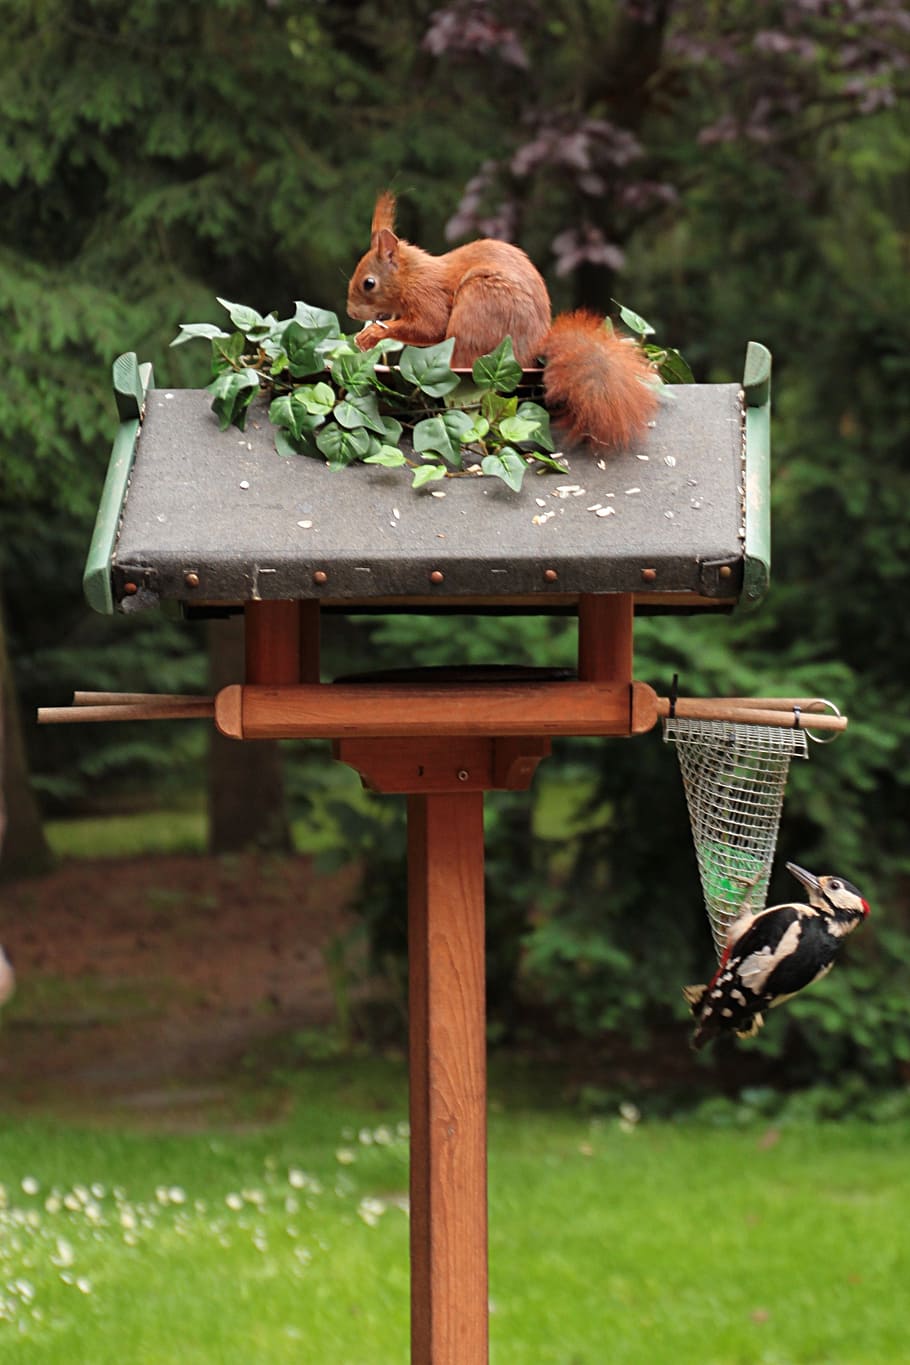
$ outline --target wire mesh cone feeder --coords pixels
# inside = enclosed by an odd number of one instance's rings
[[[807,732],[796,723],[788,728],[724,720],[692,719],[670,716],[663,721],[664,740],[676,744],[706,910],[718,959],[722,955],[732,923],[744,912],[758,913],[765,907],[791,759],[808,757]]]

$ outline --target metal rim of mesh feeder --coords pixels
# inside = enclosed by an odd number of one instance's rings
[[[721,957],[731,925],[745,909],[757,914],[765,905],[791,758],[808,758],[807,736],[803,730],[733,722],[668,718],[663,723],[664,741],[676,743],[705,904],[717,955]]]

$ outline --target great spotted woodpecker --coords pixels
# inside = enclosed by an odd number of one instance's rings
[[[732,924],[718,970],[708,985],[684,986],[682,990],[697,1022],[691,1045],[697,1050],[720,1033],[733,1032],[739,1037],[753,1037],[764,1023],[764,1012],[788,999],[829,972],[846,936],[869,915],[870,906],[853,884],[834,876],[817,877],[794,863],[787,863],[788,870],[807,888],[809,904],[784,904],[770,907],[755,915],[747,911]]]

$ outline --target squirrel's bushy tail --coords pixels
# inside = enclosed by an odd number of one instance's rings
[[[546,338],[545,400],[573,442],[588,441],[595,445],[615,450],[630,445],[644,434],[657,406],[657,377],[635,341],[615,335],[597,315],[583,310],[557,316]]]

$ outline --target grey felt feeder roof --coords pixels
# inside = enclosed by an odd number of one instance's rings
[[[649,434],[639,448],[599,459],[586,451],[569,452],[565,476],[528,474],[519,493],[493,478],[448,479],[414,492],[406,470],[357,465],[335,472],[314,458],[278,456],[265,407],[252,407],[246,431],[220,431],[206,390],[143,390],[134,357],[120,357],[115,384],[122,423],[115,445],[86,572],[86,596],[98,610],[136,610],[173,598],[191,607],[235,605],[254,599],[314,599],[341,609],[452,608],[552,609],[571,604],[580,593],[633,592],[638,605],[659,610],[725,608],[761,595],[767,580],[767,424],[770,360],[763,348],[751,346],[745,384],[669,385]]]

